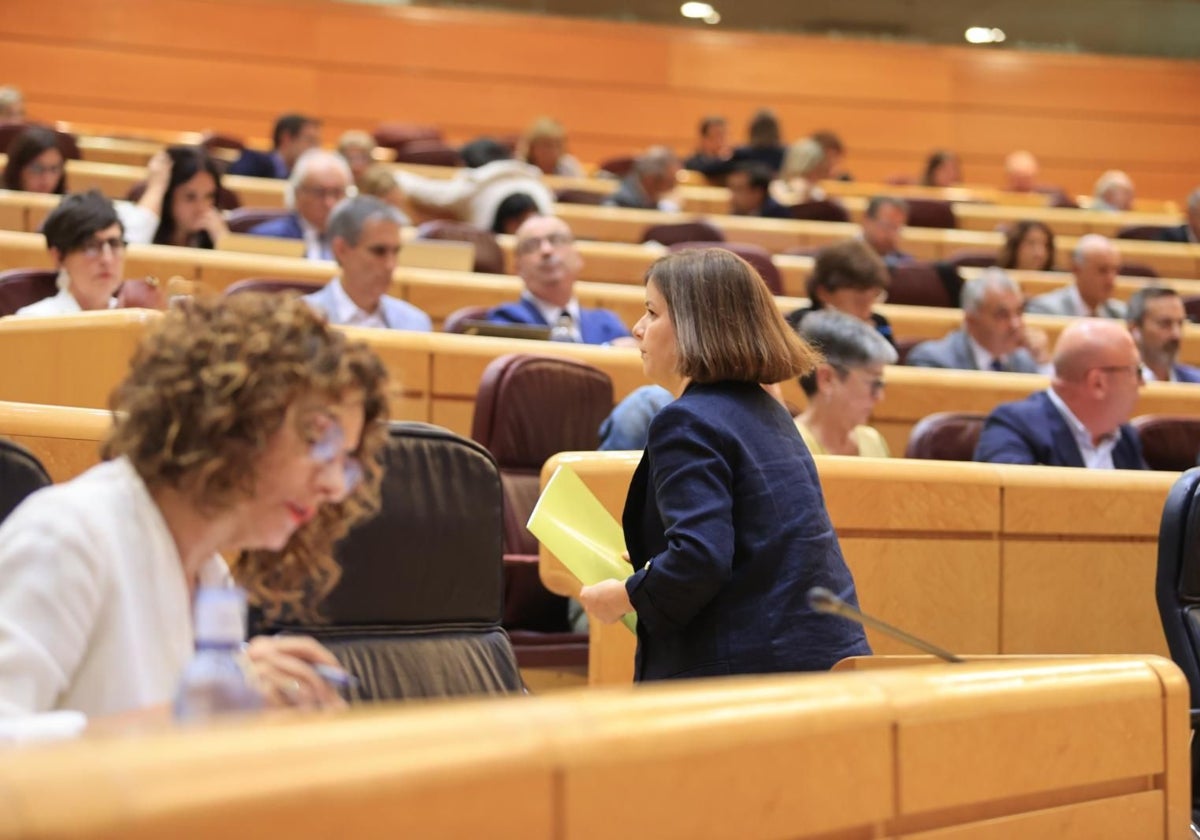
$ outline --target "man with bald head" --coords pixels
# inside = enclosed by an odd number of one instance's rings
[[[1132,415],[1142,381],[1142,370],[1135,342],[1121,323],[1102,319],[1087,319],[1072,323],[1061,333],[1055,349],[1052,386],[1021,401],[1000,405],[987,417],[973,460],[995,463],[1039,464],[1100,469],[1147,469],[1137,434],[1127,422]]]
[[[1110,318],[1125,318],[1126,304],[1112,297],[1120,265],[1120,255],[1112,241],[1098,234],[1089,234],[1080,238],[1072,255],[1073,284],[1032,298],[1026,306],[1026,312],[1040,314]]]
[[[1004,165],[1006,180],[1005,189],[1016,192],[1032,192],[1036,190],[1039,170],[1038,162],[1031,152],[1023,150],[1017,150],[1006,156]]]
[[[578,250],[570,227],[558,217],[531,216],[517,229],[515,249],[516,272],[525,283],[520,301],[495,307],[485,316],[488,321],[499,324],[519,324],[552,327],[569,340],[590,344],[635,345],[628,329],[613,312],[603,309],[583,309],[574,294],[574,285],[583,267],[583,260]]]

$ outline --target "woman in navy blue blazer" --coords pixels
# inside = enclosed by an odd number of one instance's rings
[[[678,396],[651,421],[646,450],[632,480],[622,520],[634,574],[625,581],[607,581],[583,588],[579,600],[594,619],[609,623],[636,609],[638,619],[637,680],[827,669],[842,658],[871,652],[860,627],[843,619],[813,612],[805,598],[810,587],[823,586],[856,603],[854,584],[827,513],[815,466],[787,410],[761,387],[809,372],[820,358],[787,326],[764,282],[746,262],[724,249],[687,250],[657,260],[646,275],[646,311],[633,330],[648,377]]]

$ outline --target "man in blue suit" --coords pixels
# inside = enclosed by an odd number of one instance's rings
[[[559,218],[547,216],[533,216],[525,221],[516,232],[516,272],[526,284],[519,301],[495,307],[487,314],[487,321],[499,324],[526,324],[552,327],[565,340],[601,345],[636,346],[628,328],[610,310],[581,308],[573,292],[573,287],[582,269],[583,263],[569,226]]]
[[[332,209],[344,199],[353,181],[349,166],[340,155],[315,148],[301,156],[291,174],[285,193],[285,202],[292,212],[259,224],[248,232],[254,235],[303,240],[305,244],[305,256],[309,259],[332,260],[334,256],[331,245],[331,238],[326,229]]]
[[[1036,393],[1021,401],[1000,405],[987,417],[973,459],[993,463],[1036,464],[1104,469],[1147,469],[1136,432],[1128,423],[1138,397],[1142,371],[1137,349],[1130,334],[1117,322],[1104,319],[1082,319],[1074,322],[1061,333],[1054,354],[1055,372],[1050,389]]]
[[[238,159],[229,166],[228,174],[281,179],[288,177],[300,156],[307,150],[320,147],[320,122],[314,119],[300,114],[285,114],[277,120],[273,129],[273,149],[270,153],[244,148]]]
[[[1187,319],[1184,305],[1178,293],[1173,289],[1156,286],[1146,286],[1134,293],[1128,302],[1126,321],[1141,356],[1143,368],[1143,376],[1146,381],[1162,381],[1200,383],[1200,369],[1177,362],[1183,335],[1183,327]]]
[[[305,297],[307,302],[326,316],[332,324],[429,332],[432,328],[430,317],[415,306],[386,294],[390,287],[401,247],[402,214],[391,205],[371,196],[359,196],[342,201],[331,214],[328,226],[333,251],[342,273],[320,290]]]

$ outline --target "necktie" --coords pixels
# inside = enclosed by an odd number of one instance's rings
[[[1005,369],[1000,359],[994,357],[989,366],[991,371],[999,372],[1003,372]]]
[[[564,308],[559,315],[551,331],[551,340],[565,342],[574,342],[575,338],[573,332],[573,319],[569,311]]]

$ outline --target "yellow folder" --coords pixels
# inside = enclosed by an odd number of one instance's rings
[[[608,579],[625,580],[631,573],[631,568],[624,558],[625,546],[622,528],[570,467],[560,465],[547,483],[527,523],[528,530],[585,585],[592,585]],[[636,616],[631,613],[621,619],[632,632],[636,630]]]

